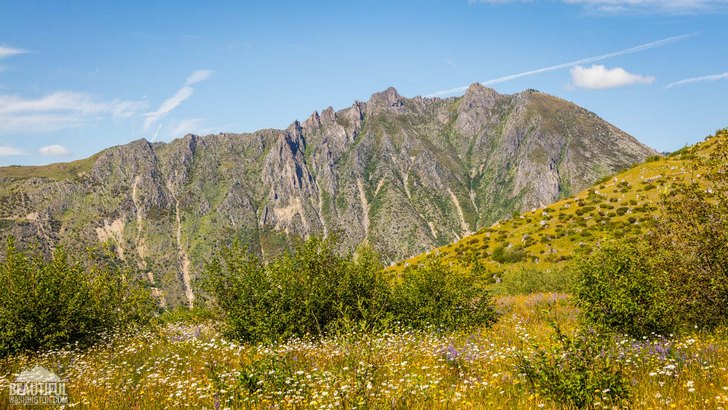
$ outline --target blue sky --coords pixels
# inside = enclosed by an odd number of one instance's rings
[[[257,3],[242,1],[128,1],[0,2],[0,164],[40,164],[84,158],[106,147],[139,139],[167,141],[188,133],[246,132],[264,128],[282,128],[332,104],[337,110],[392,85],[403,95],[457,95],[460,87],[482,81],[503,94],[534,88],[580,104],[660,151],[671,151],[698,141],[719,128],[728,126],[728,0],[542,0],[520,1],[419,0],[415,1],[274,1]]]

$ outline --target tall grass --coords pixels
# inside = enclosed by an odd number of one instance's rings
[[[33,355],[24,354],[0,360],[0,403],[7,403],[8,384],[19,371],[31,365],[41,364],[67,378],[69,398],[75,409],[143,408],[148,409],[175,408],[320,408],[488,408],[556,409],[556,404],[532,389],[526,378],[516,370],[516,355],[533,355],[540,349],[551,349],[554,345],[551,323],[555,321],[567,335],[572,335],[576,326],[577,311],[565,295],[549,293],[500,297],[495,301],[503,318],[492,327],[459,332],[407,331],[380,334],[358,333],[312,340],[297,339],[271,344],[247,344],[224,339],[210,323],[177,325],[167,324],[128,336],[109,336],[101,343],[89,349],[66,348]],[[656,338],[650,341],[617,337],[612,346],[630,383],[632,408],[718,408],[728,403],[728,332],[720,330],[713,334],[700,333],[678,338]]]

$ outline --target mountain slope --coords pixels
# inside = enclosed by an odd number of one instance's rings
[[[263,130],[248,134],[189,135],[166,144],[141,140],[105,150],[86,160],[43,167],[9,167],[0,169],[0,236],[14,235],[25,242],[39,240],[42,246],[61,245],[74,249],[105,242],[112,244],[119,258],[145,271],[151,286],[172,305],[194,302],[193,280],[214,248],[236,236],[267,258],[280,251],[293,236],[337,233],[347,248],[370,242],[391,262],[456,240],[513,213],[544,206],[589,186],[597,179],[642,161],[655,152],[590,112],[555,97],[531,90],[513,95],[502,95],[475,83],[461,98],[403,98],[392,87],[337,113],[330,107],[282,130]]]
[[[461,240],[402,261],[391,267],[390,271],[401,271],[417,264],[429,254],[437,254],[460,269],[472,269],[476,266],[489,272],[498,275],[506,271],[529,269],[544,271],[557,268],[581,251],[592,249],[603,241],[620,238],[638,237],[646,233],[659,211],[660,196],[670,193],[674,183],[696,182],[705,186],[706,190],[712,189],[704,176],[709,172],[696,162],[695,158],[708,158],[718,142],[728,143],[728,128],[700,143],[685,148],[667,157],[652,156],[645,162],[623,172],[603,179],[591,187],[573,196],[558,201],[546,207],[516,215],[485,228]]]

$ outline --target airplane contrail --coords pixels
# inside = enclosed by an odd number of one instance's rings
[[[685,84],[703,81],[714,81],[722,79],[728,79],[728,72],[725,73],[695,77],[689,78],[671,83],[664,87],[666,89]]]
[[[683,35],[675,36],[610,53],[598,56],[595,56],[569,62],[505,76],[482,82],[483,85],[491,85],[500,83],[524,77],[575,66],[589,63],[646,50],[653,48],[671,44],[685,39],[695,34],[695,32]],[[470,86],[464,86],[435,92],[425,97],[435,97],[443,95],[464,92]]]

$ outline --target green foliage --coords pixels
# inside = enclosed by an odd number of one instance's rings
[[[659,278],[654,274],[644,250],[626,243],[609,243],[585,257],[578,259],[575,265],[577,277],[575,291],[576,298],[585,320],[590,324],[603,329],[614,330],[634,336],[639,336],[666,332],[672,329],[671,316],[671,301],[666,298],[667,294]]]
[[[695,168],[704,170],[708,188],[696,182],[674,184],[672,193],[662,197],[660,212],[645,240],[645,246],[639,248],[625,243],[610,244],[582,259],[576,266],[579,278],[576,295],[584,316],[589,323],[636,336],[673,332],[697,327],[710,329],[728,323],[728,196],[728,142],[718,141],[710,157],[695,160]],[[628,223],[635,223],[637,218],[629,218]]]
[[[39,252],[22,251],[16,247],[12,237],[7,243],[5,259],[0,266],[0,309],[0,357],[23,350],[35,350],[59,347],[71,343],[87,344],[94,341],[104,332],[122,330],[131,326],[148,322],[151,318],[155,308],[155,303],[148,291],[132,278],[131,273],[122,269],[106,251],[88,252],[86,266],[73,262],[62,248],[55,249],[50,260],[45,260]]]
[[[197,302],[192,309],[186,306],[178,306],[166,310],[160,315],[159,320],[162,323],[171,323],[176,324],[180,323],[195,324],[200,324],[210,320],[214,319],[214,313],[205,304]]]
[[[507,295],[522,295],[545,292],[568,293],[572,290],[574,280],[572,272],[568,270],[556,268],[542,271],[533,269],[522,268],[517,270],[503,273],[502,281],[496,288],[498,292]]]
[[[255,254],[235,243],[207,265],[203,276],[203,287],[213,299],[224,318],[225,332],[228,336],[247,341],[270,341],[353,330],[376,330],[388,328],[395,318],[403,327],[424,328],[432,325],[441,328],[453,328],[491,324],[495,319],[494,309],[485,287],[488,276],[470,272],[458,274],[439,260],[427,260],[415,267],[408,268],[398,280],[391,284],[386,281],[377,255],[369,249],[360,250],[356,256],[336,253],[333,239],[310,238],[266,266]]]
[[[711,328],[728,323],[728,195],[728,142],[724,139],[716,141],[715,149],[710,157],[697,161],[696,167],[710,170],[702,177],[706,181],[703,186],[695,182],[677,185],[670,196],[663,196],[658,220],[648,238],[654,249],[652,257],[656,272],[660,272],[669,291],[670,300],[681,326]]]
[[[236,242],[230,247],[223,249],[219,256],[206,265],[203,276],[203,287],[213,298],[224,316],[227,334],[238,339],[250,341],[272,341],[296,336],[319,335],[335,329],[342,324],[361,323],[364,327],[371,328],[386,322],[387,306],[389,298],[389,290],[381,273],[381,266],[376,256],[370,251],[363,251],[356,259],[350,254],[342,256],[337,253],[332,239],[312,238],[297,245],[293,251],[287,252],[272,262],[266,265],[254,254]]]
[[[653,162],[655,162],[660,160],[664,157],[661,155],[654,155],[647,157],[645,160],[646,163]]]
[[[494,249],[493,253],[491,256],[492,260],[501,263],[516,263],[525,260],[527,256],[522,247],[516,246],[509,246],[502,245]]]
[[[603,406],[617,406],[627,404],[630,395],[629,384],[620,362],[613,357],[611,340],[600,336],[591,331],[576,334],[572,337],[565,335],[558,326],[552,325],[555,331],[553,346],[548,350],[535,346],[536,350],[531,357],[518,353],[516,357],[518,370],[526,379],[531,389],[549,398],[560,405],[572,408],[593,408],[598,402]]]
[[[408,269],[402,275],[401,282],[394,288],[394,312],[397,319],[405,326],[417,328],[432,326],[443,329],[453,329],[492,324],[496,319],[496,313],[489,293],[486,289],[488,278],[471,271],[457,272],[439,258],[430,256],[415,269]]]

